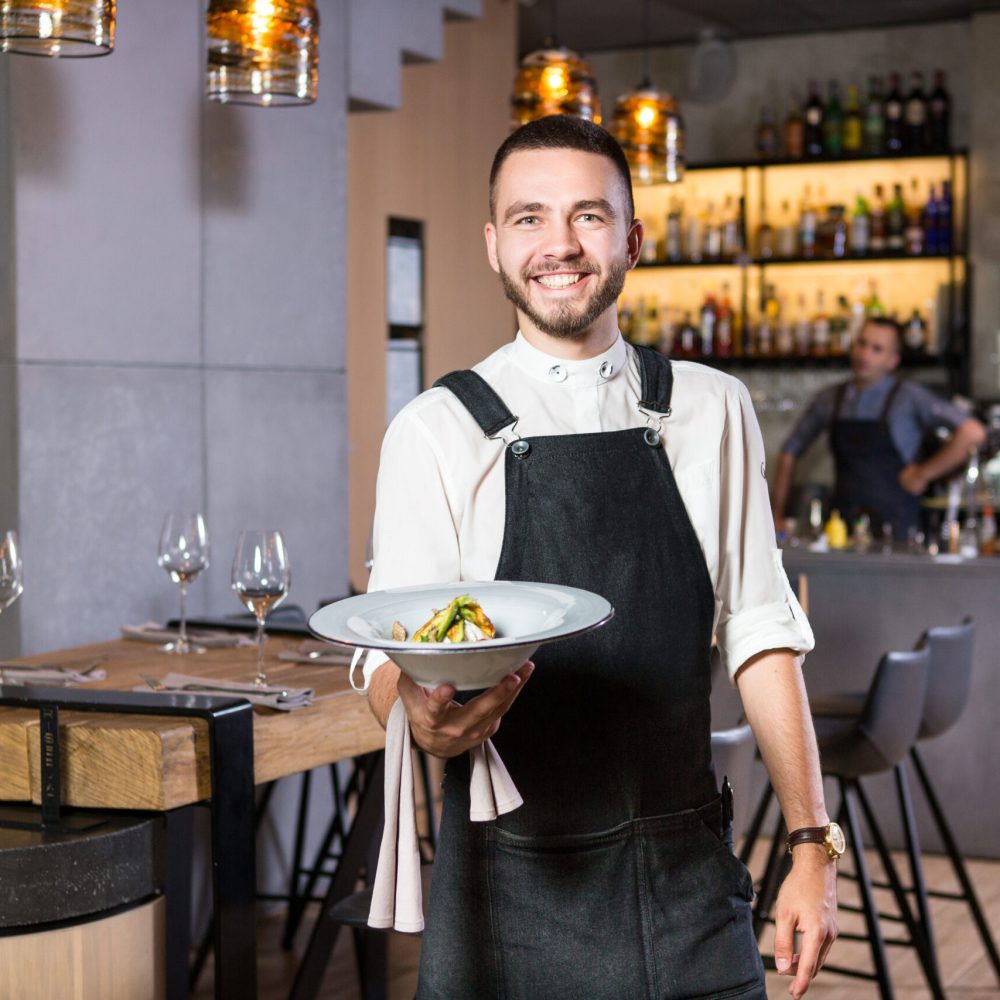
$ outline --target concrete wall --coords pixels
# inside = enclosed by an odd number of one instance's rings
[[[203,0],[134,0],[120,7],[116,52],[96,61],[0,58],[0,306],[0,522],[20,528],[27,583],[19,608],[24,653],[112,637],[121,623],[172,616],[178,610],[176,589],[154,563],[163,512],[175,508],[205,511],[213,547],[212,566],[191,590],[192,612],[222,613],[239,610],[229,588],[229,565],[240,528],[278,526],[286,532],[293,569],[292,600],[311,610],[319,598],[342,593],[346,585],[346,379],[344,354],[347,0],[321,0],[320,100],[306,109],[220,107],[204,100]],[[11,624],[0,620],[0,641],[9,653]]]
[[[753,158],[756,125],[762,105],[775,107],[782,122],[792,95],[802,96],[808,78],[865,84],[871,72],[945,69],[953,99],[953,144],[970,148],[972,303],[972,393],[978,398],[1000,398],[998,343],[1000,336],[1000,144],[1000,71],[994,54],[1000,37],[1000,13],[983,13],[966,20],[911,27],[759,39],[732,44],[733,82],[726,94],[709,100],[695,86],[695,47],[681,45],[651,51],[651,70],[654,83],[678,96],[686,123],[689,162]],[[797,369],[737,371],[754,394],[769,456],[772,460],[802,404],[820,387],[843,377],[842,372]],[[615,96],[635,86],[642,74],[640,50],[591,54],[588,58],[600,85],[606,115],[612,114]],[[832,481],[832,467],[825,448],[818,442],[796,472],[800,481]]]
[[[427,386],[448,370],[471,365],[512,337],[517,323],[487,262],[482,229],[488,217],[487,182],[493,152],[507,134],[509,92],[516,66],[516,5],[508,0],[486,0],[481,21],[448,23],[442,63],[407,66],[403,73],[401,110],[352,115],[349,122],[348,363],[350,373],[350,459],[351,579],[357,590],[366,587],[367,574],[363,564],[374,508],[374,492],[380,446],[386,423],[385,347],[387,335],[385,276],[387,221],[391,216],[424,221],[425,285],[424,381]]]

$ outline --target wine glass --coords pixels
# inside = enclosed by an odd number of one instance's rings
[[[284,539],[280,531],[243,531],[239,538],[232,568],[232,587],[238,598],[255,616],[257,624],[257,670],[254,683],[262,687],[268,685],[263,666],[264,626],[267,613],[286,597],[290,586],[290,570]]]
[[[189,642],[186,627],[186,601],[187,587],[209,564],[209,543],[204,517],[199,513],[183,513],[174,512],[166,514],[160,536],[158,558],[158,564],[180,588],[180,610],[178,640],[162,647],[164,652],[174,654],[202,653],[206,648]]]
[[[23,573],[17,535],[16,531],[6,531],[0,540],[0,613],[16,601],[23,591]]]

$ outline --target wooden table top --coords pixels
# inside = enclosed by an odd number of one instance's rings
[[[164,810],[203,800],[211,795],[206,724],[200,720],[130,715],[102,715],[64,711],[60,718],[61,791],[63,804],[83,807]],[[254,707],[254,781],[259,784],[383,747],[385,735],[368,708],[367,700],[350,689],[346,666],[290,662],[276,659],[288,640],[279,637],[267,640],[265,664],[269,681],[285,686],[314,688],[314,704],[288,713]],[[118,640],[23,658],[22,663],[52,663],[80,667],[100,658],[108,678],[79,688],[130,690],[143,683],[140,672],[159,679],[172,672],[228,680],[253,680],[256,650],[250,647],[211,649],[202,654],[183,657],[164,655],[155,644],[132,640]],[[38,714],[32,710],[0,708],[0,800],[40,802]]]

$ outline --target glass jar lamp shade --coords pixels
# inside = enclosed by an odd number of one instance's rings
[[[572,115],[599,124],[601,120],[600,105],[596,82],[590,67],[578,54],[563,47],[537,50],[524,57],[515,80],[511,101],[511,130],[527,123],[552,114]]]
[[[678,105],[670,95],[646,84],[617,98],[612,131],[622,147],[631,168],[634,182],[638,184],[677,183],[683,179],[685,159],[684,146],[684,126]]]
[[[30,55],[56,57],[91,57],[109,54],[114,49],[116,13],[116,0],[0,0],[0,51]]]
[[[314,0],[211,0],[206,17],[208,33],[207,74],[207,97],[225,103],[238,103],[262,106],[311,104],[316,100],[318,83],[319,18]]]

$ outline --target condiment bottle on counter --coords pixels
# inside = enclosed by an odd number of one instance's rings
[[[984,506],[979,524],[979,554],[983,556],[992,556],[997,554],[997,527],[994,510],[991,506]]]
[[[846,548],[848,544],[848,530],[847,525],[837,509],[833,509],[826,523],[824,530],[830,548],[837,550]]]

